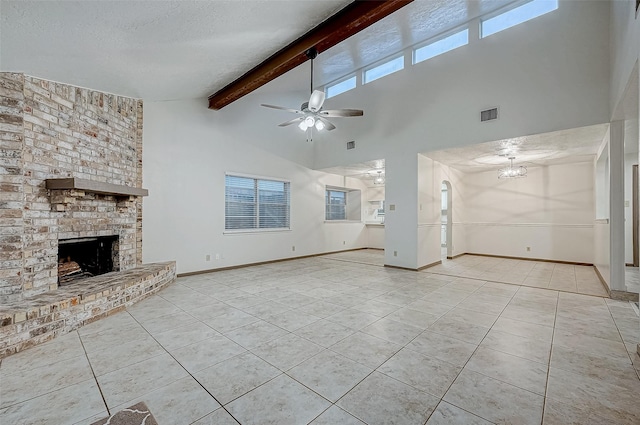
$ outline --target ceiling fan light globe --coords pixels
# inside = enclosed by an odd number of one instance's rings
[[[314,117],[310,116],[307,116],[304,121],[304,122],[308,128],[314,126],[315,122],[315,121]]]
[[[318,120],[315,123],[315,127],[318,131],[322,131],[325,127],[325,125],[322,121]]]
[[[302,131],[306,131],[307,130],[309,126],[307,124],[305,120],[302,120],[298,125],[298,126]]]

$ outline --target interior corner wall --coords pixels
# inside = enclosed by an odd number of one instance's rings
[[[349,249],[367,247],[366,229],[362,222],[347,222],[325,223],[325,189],[327,185],[354,188],[366,193],[366,186],[359,180],[312,170],[267,152],[245,141],[235,130],[235,126],[220,121],[213,111],[207,109],[206,99],[145,103],[143,160],[145,185],[149,190],[149,196],[144,199],[143,256],[144,262],[176,260],[178,273],[193,272]],[[225,172],[249,174],[260,177],[284,179],[291,182],[291,230],[225,234]]]
[[[423,155],[418,155],[418,263],[420,267],[438,262],[442,259],[441,240],[441,198],[442,194],[441,190],[443,181],[447,181],[451,184],[452,210],[452,255],[455,256],[465,252],[466,246],[466,234],[463,220],[465,208],[464,203],[464,191],[462,179],[463,173],[431,159]]]
[[[609,219],[609,194],[610,190],[609,179],[609,162],[608,158],[609,146],[609,130],[608,130],[599,149],[598,153],[592,164],[594,171],[595,207],[594,233],[593,246],[594,266],[607,287],[611,288],[610,228]]]
[[[528,176],[524,178],[499,180],[495,171],[467,174],[464,179],[465,189],[466,248],[468,253],[473,253],[593,264],[593,224],[595,216],[593,162],[528,167]]]

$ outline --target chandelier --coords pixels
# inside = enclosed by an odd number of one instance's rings
[[[384,170],[372,170],[368,172],[369,176],[373,177],[373,181],[374,185],[381,185],[385,183],[385,179]]]
[[[527,168],[524,166],[520,166],[514,167],[513,163],[514,157],[508,157],[510,162],[508,167],[504,168],[498,170],[498,178],[500,179],[509,178],[513,178],[526,177],[527,173]]]

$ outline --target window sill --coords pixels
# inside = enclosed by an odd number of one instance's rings
[[[363,222],[360,220],[325,220],[324,222],[325,224],[334,223],[358,223],[362,224]]]
[[[223,231],[223,235],[237,235],[256,234],[275,233],[286,232],[290,232],[292,228],[279,228],[275,229],[249,229],[227,230]]]

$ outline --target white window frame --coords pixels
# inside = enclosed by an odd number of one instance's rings
[[[401,71],[405,69],[405,56],[404,52],[401,52],[378,62],[370,66],[363,69],[362,74],[362,83],[367,84],[395,73]],[[373,79],[367,79],[367,73],[382,66],[402,58],[402,67],[386,74],[380,75]]]
[[[436,38],[431,39],[425,42],[418,45],[412,49],[412,64],[415,65],[459,48],[464,46],[469,45],[469,36],[470,34],[468,25],[463,27],[459,27],[454,30],[448,32]],[[432,45],[442,41],[452,36],[465,32],[466,31],[467,36],[467,40],[465,44],[459,45],[448,50],[443,51],[434,55],[418,61],[417,58],[418,51],[424,48]]]
[[[479,31],[480,39],[486,38],[522,24],[524,23],[558,10],[560,6],[559,0],[528,0],[511,5],[506,9],[502,9],[491,14],[486,16],[482,17],[479,23]],[[498,17],[511,12],[528,4],[538,1],[543,1],[548,2],[555,1],[556,8],[547,11],[539,15],[533,16],[514,24],[491,33],[492,34],[484,34],[483,27],[484,23]]]
[[[338,221],[347,221],[348,190],[346,189],[331,187],[326,187],[325,192],[325,221],[333,222]],[[329,213],[330,206],[334,206],[337,204],[331,204],[330,201],[331,197],[329,192],[339,192],[344,194],[344,205],[342,205],[344,209],[344,218],[330,218]],[[341,205],[340,203],[336,205]]]
[[[329,84],[325,85],[325,91],[326,99],[332,98],[339,95],[354,89],[358,86],[357,75],[355,74],[351,74],[344,77]],[[345,90],[341,91],[338,93],[331,95],[329,94],[329,90],[334,87],[347,81],[354,79],[354,86]]]
[[[255,233],[287,231],[291,231],[291,182],[287,180],[279,178],[252,175],[242,173],[226,172],[224,181],[225,193],[224,234]],[[227,204],[229,200],[227,197],[227,177],[234,177],[253,180],[254,186],[254,219],[255,227],[241,228],[227,228]],[[259,182],[261,181],[282,183],[285,185],[286,197],[286,227],[260,227],[260,215]]]

